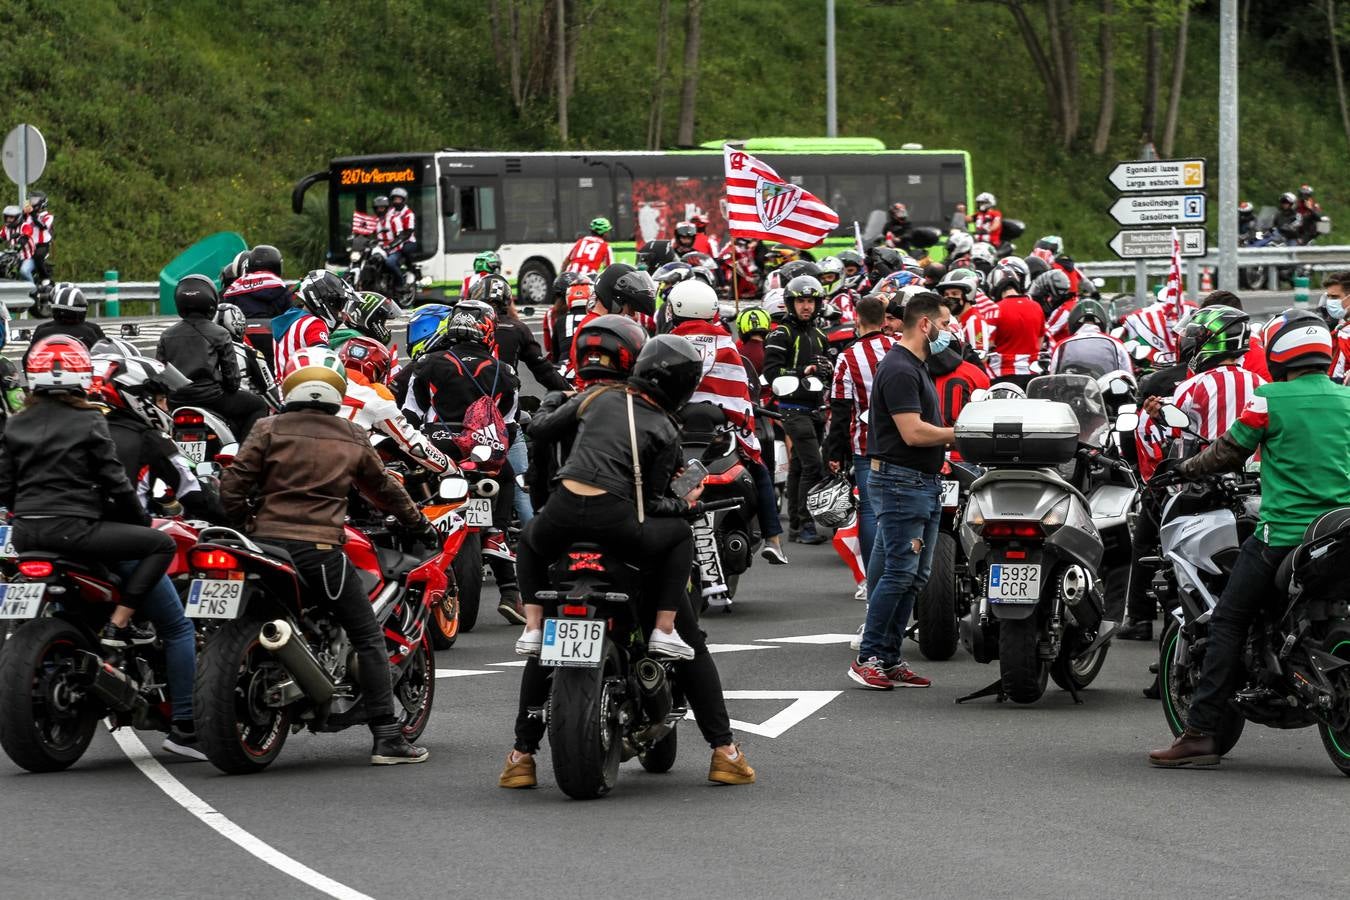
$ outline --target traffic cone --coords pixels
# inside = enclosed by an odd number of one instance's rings
[[[1214,289],[1213,285],[1212,268],[1208,267],[1202,267],[1201,274],[1200,289],[1202,293],[1207,294]]]

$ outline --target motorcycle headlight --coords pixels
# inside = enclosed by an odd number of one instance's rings
[[[1047,532],[1065,524],[1070,513],[1072,497],[1066,496],[1054,506],[1041,518],[1041,525]]]
[[[965,524],[977,530],[983,527],[985,520],[982,510],[978,501],[973,494],[967,502],[964,520]]]

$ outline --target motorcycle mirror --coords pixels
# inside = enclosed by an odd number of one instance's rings
[[[470,451],[470,456],[475,460],[479,462],[485,462],[490,459],[492,454],[489,448],[481,444],[476,446]]]
[[[163,500],[168,494],[168,489],[164,482],[157,480],[154,483],[152,490],[152,495],[155,500]]]
[[[1106,284],[1106,280],[1101,277],[1091,277],[1091,282],[1095,287],[1100,288],[1104,287]]]
[[[1131,346],[1130,354],[1137,360],[1145,360],[1150,356],[1151,348],[1144,344],[1136,343]]]
[[[221,468],[219,464],[212,462],[201,462],[194,465],[194,474],[198,477],[218,477],[221,473]]]
[[[532,306],[526,306],[521,311],[526,318],[535,316],[535,308]]]
[[[1117,413],[1134,413],[1138,412],[1138,408],[1136,404],[1122,404],[1117,408]]]
[[[786,396],[795,392],[798,388],[800,381],[796,376],[787,375],[783,375],[773,379],[771,385],[772,393],[776,396]]]
[[[806,389],[813,392],[823,390],[823,384],[818,378],[811,376],[806,379]]]
[[[1119,396],[1127,396],[1130,392],[1130,386],[1128,382],[1120,378],[1116,378],[1111,381],[1108,387],[1111,394]]]
[[[450,476],[442,479],[439,486],[438,494],[441,499],[452,501],[464,500],[468,496],[469,488],[468,481],[460,476]]]
[[[989,399],[989,390],[981,388],[973,391],[968,402],[980,402]]]
[[[1046,368],[1039,360],[1031,362],[1029,367],[1032,373],[1038,375],[1042,375],[1046,373]]]
[[[139,336],[141,333],[140,325],[137,323],[123,323],[120,327],[120,336],[126,338]]]
[[[1139,415],[1135,412],[1131,411],[1129,412],[1123,412],[1117,417],[1115,425],[1115,431],[1122,433],[1132,433],[1137,429],[1139,422]]]
[[[1188,415],[1172,404],[1164,404],[1161,409],[1162,415],[1164,422],[1168,427],[1182,429],[1188,429],[1192,425]]]
[[[230,443],[222,446],[217,456],[232,458],[237,455],[240,448],[238,443]]]

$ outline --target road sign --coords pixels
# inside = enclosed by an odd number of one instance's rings
[[[1120,230],[1108,243],[1108,247],[1121,259],[1141,260],[1153,258],[1170,258],[1172,249],[1171,239],[1172,229],[1141,229],[1137,230]],[[1205,228],[1181,228],[1176,230],[1181,244],[1181,256],[1186,257],[1204,256],[1208,250]]]
[[[1185,194],[1127,196],[1118,198],[1108,210],[1111,215],[1120,225],[1137,226],[1180,224],[1202,224],[1206,219],[1206,198],[1203,193]]]
[[[37,181],[45,167],[47,152],[45,140],[40,132],[33,125],[22,124],[15,127],[6,137],[0,152],[5,172],[11,180],[22,187]]]
[[[1122,161],[1108,174],[1108,180],[1114,188],[1122,192],[1168,191],[1204,189],[1206,177],[1206,160],[1202,158]]]

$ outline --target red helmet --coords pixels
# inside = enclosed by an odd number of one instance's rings
[[[25,372],[30,390],[36,393],[58,392],[87,393],[93,379],[93,366],[90,354],[84,344],[75,338],[64,335],[53,335],[37,342],[30,348],[25,364]]]
[[[359,373],[372,383],[383,383],[387,381],[393,365],[393,356],[386,347],[374,339],[363,337],[356,337],[345,342],[338,351],[338,357],[345,368]]]

